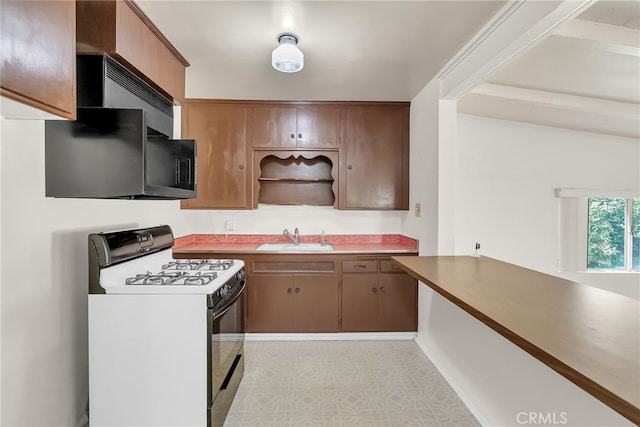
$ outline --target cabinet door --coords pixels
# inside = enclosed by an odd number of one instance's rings
[[[192,101],[186,103],[183,108],[183,137],[197,140],[197,198],[181,201],[181,207],[188,209],[217,209],[221,208],[242,209],[251,207],[250,192],[246,163],[247,152],[246,143],[246,131],[247,107],[243,105],[207,103]]]
[[[248,303],[247,314],[247,332],[293,332],[293,323],[292,308],[294,291],[293,274],[257,274],[247,276]]]
[[[339,303],[338,298],[339,293],[338,282],[338,275],[333,275],[294,274],[294,293],[293,316],[294,330],[297,332],[338,332]]]
[[[342,207],[346,209],[408,209],[408,106],[348,106],[347,110],[346,127],[346,162],[344,202]]]
[[[334,105],[320,105],[318,106],[306,106],[297,108],[296,125],[296,139],[298,148],[336,148],[340,147],[340,118],[342,107]]]
[[[360,332],[379,331],[378,318],[378,274],[343,274],[342,279],[342,332]]]
[[[253,106],[251,116],[251,139],[253,147],[287,147],[291,148],[296,147],[296,109],[292,107],[270,106]]]
[[[181,104],[184,100],[185,88],[185,67],[190,65],[186,60],[165,37],[134,1],[110,0],[77,0],[77,45],[78,53],[107,53],[150,84]]]
[[[76,19],[76,8],[75,1],[41,1],[1,0],[0,37],[2,44],[0,51],[0,78],[1,94],[6,97],[50,113],[71,119],[76,119],[76,90],[75,71],[76,41],[75,37]]]
[[[380,330],[385,331],[417,331],[417,281],[411,276],[407,274],[380,274],[379,281],[379,308]]]

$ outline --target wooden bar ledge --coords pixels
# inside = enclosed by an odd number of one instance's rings
[[[594,287],[581,284],[483,256],[399,256],[393,258],[403,269],[450,301],[488,326],[634,423],[640,426],[640,301]]]

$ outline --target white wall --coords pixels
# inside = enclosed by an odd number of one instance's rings
[[[281,233],[284,228],[299,227],[302,234],[318,233],[324,229],[328,233],[399,233],[404,216],[403,212],[348,212],[325,208],[301,207],[263,207],[254,211],[180,211],[178,201],[82,200],[44,198],[44,122],[38,120],[22,121],[1,119],[0,160],[0,250],[1,340],[2,404],[1,426],[75,426],[85,409],[88,394],[87,345],[87,234],[91,232],[166,223],[172,226],[176,236],[194,233],[223,232],[225,219],[235,220],[236,233]]]
[[[412,101],[412,131],[411,152],[446,159],[433,170],[433,159],[412,156],[411,198],[435,197],[442,202],[438,214],[421,218],[406,218],[404,232],[410,235],[428,235],[424,230],[436,230],[437,247],[422,245],[421,255],[448,254],[452,239],[455,254],[470,254],[476,241],[482,242],[482,253],[514,263],[549,272],[555,265],[557,243],[556,226],[557,215],[553,187],[590,187],[606,185],[629,187],[638,182],[638,145],[635,141],[466,116],[450,117],[450,105],[438,103],[436,86],[433,82]],[[564,414],[569,426],[631,425],[627,420],[434,292],[424,284],[420,284],[418,342],[484,425],[494,426],[517,425],[519,412],[538,412],[554,414],[559,421]],[[587,173],[585,163],[612,157],[611,151],[619,151],[625,172],[616,172],[619,168],[596,169]],[[592,284],[605,288],[611,283],[603,276],[596,280]],[[440,235],[452,229],[453,236]]]
[[[640,142],[636,140],[464,115],[460,115],[458,121],[457,168],[455,194],[455,238],[456,254],[471,254],[475,242],[481,242],[481,253],[502,260],[612,291],[638,299],[640,295],[640,274],[572,273],[559,273],[557,268],[558,250],[558,199],[554,195],[554,188],[595,188],[640,189]]]

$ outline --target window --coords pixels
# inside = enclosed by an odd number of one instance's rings
[[[560,188],[555,190],[558,200],[558,271],[620,272],[627,272],[640,273],[640,189],[594,189]]]
[[[598,197],[589,197],[588,203],[587,265],[587,269],[606,269],[635,270],[640,269],[640,199],[633,199]]]

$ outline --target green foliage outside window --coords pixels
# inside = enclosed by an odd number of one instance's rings
[[[640,269],[640,199],[633,199],[631,206],[631,241],[627,241],[625,234],[625,206],[627,200],[620,198],[588,198],[588,232],[587,269]],[[631,245],[631,266],[625,266],[625,245]]]
[[[632,208],[632,269],[636,270],[640,269],[640,199],[633,199]]]

